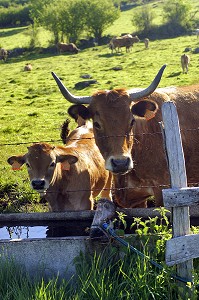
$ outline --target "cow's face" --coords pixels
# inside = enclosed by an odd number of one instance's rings
[[[94,132],[96,142],[105,160],[106,169],[116,174],[124,174],[133,168],[133,162],[131,156],[131,150],[133,143],[132,132],[132,128],[134,121],[134,116],[136,116],[149,119],[149,118],[153,117],[157,109],[157,105],[152,101],[143,100],[136,103],[133,102],[151,95],[157,87],[160,81],[166,65],[163,65],[160,69],[150,85],[146,89],[134,91],[130,89],[128,92],[123,89],[119,89],[108,91],[99,91],[92,96],[76,96],[72,95],[53,71],[52,75],[56,82],[61,92],[66,99],[72,103],[78,104],[70,108],[68,112],[72,112],[71,115],[79,114],[83,118],[92,118],[93,122]],[[81,104],[89,104],[89,107],[85,107]]]
[[[93,96],[91,103],[87,108],[82,105],[77,105],[73,106],[69,109],[69,113],[74,116],[74,112],[84,118],[92,118],[95,140],[98,147],[105,160],[105,168],[115,174],[124,174],[130,171],[134,167],[133,164],[131,153],[133,145],[133,126],[135,122],[135,116],[148,119],[154,116],[158,108],[155,102],[147,100],[143,100],[136,103],[129,101],[127,93],[123,90],[116,90],[108,92],[99,92]]]
[[[21,156],[13,156],[8,159],[8,163],[11,165],[14,170],[18,169],[24,164],[26,164],[30,180],[31,187],[35,190],[39,192],[40,194],[44,194],[49,187],[51,183],[52,186],[56,179],[62,175],[58,169],[58,163],[61,163],[61,168],[65,170],[69,170],[71,164],[77,162],[77,157],[70,155],[61,154],[57,153],[56,148],[48,144],[44,143],[38,143],[40,144],[35,144],[30,147],[28,147],[28,151],[25,155]]]

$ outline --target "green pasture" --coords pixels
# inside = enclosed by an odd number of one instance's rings
[[[145,49],[143,41],[134,45],[131,52],[126,53],[124,48],[122,53],[111,53],[107,45],[84,49],[77,54],[61,54],[46,52],[41,50],[51,44],[52,36],[40,27],[39,32],[38,47],[31,51],[28,47],[30,43],[31,33],[30,27],[4,29],[0,29],[0,46],[10,50],[17,48],[26,48],[24,52],[17,56],[8,58],[7,62],[0,61],[1,80],[0,105],[0,142],[1,146],[0,161],[0,211],[6,212],[11,211],[40,211],[47,210],[45,206],[39,204],[39,196],[30,189],[25,168],[21,171],[13,172],[7,162],[7,158],[12,155],[25,153],[26,149],[32,142],[47,141],[56,144],[60,144],[60,126],[68,116],[67,111],[69,104],[60,93],[51,74],[53,70],[62,80],[72,93],[79,95],[91,95],[96,89],[110,89],[118,87],[132,88],[137,87],[143,88],[148,86],[162,65],[168,64],[159,87],[189,85],[199,83],[199,54],[194,54],[194,50],[199,46],[199,40],[194,34],[171,39],[163,39],[150,41],[149,49]],[[111,27],[106,29],[106,33],[111,35],[134,31],[131,21],[133,9],[122,12],[120,17]],[[182,74],[180,62],[180,57],[186,48],[192,48],[188,53],[191,58],[189,74]],[[85,80],[80,77],[85,74],[90,74],[98,83],[79,91],[74,88],[75,83]],[[161,13],[161,1],[149,4],[157,10],[157,24]],[[31,63],[34,69],[30,72],[23,72],[25,63]],[[117,66],[121,67],[120,72],[112,69]],[[75,125],[71,122],[71,129]],[[23,206],[24,200],[27,205]]]

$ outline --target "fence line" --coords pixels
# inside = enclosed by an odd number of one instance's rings
[[[161,184],[163,185],[153,185],[147,186],[129,187],[122,187],[118,188],[112,187],[112,188],[94,189],[90,189],[72,190],[67,190],[67,192],[71,193],[82,192],[86,192],[90,191],[91,192],[104,190],[102,191],[110,191],[115,192],[113,191],[130,190],[152,188],[158,188],[156,187],[163,188],[169,188],[172,186],[170,185],[165,185]],[[26,191],[18,192],[10,190],[4,193],[15,195],[13,194],[20,195],[25,195],[23,194],[34,195],[36,191],[37,192],[36,190],[33,192]],[[194,183],[194,186],[199,186],[199,183]],[[56,193],[54,192],[48,191],[48,193]],[[189,187],[191,186],[188,183]],[[27,179],[28,181],[28,178]],[[192,184],[193,186],[193,183]]]
[[[62,139],[52,139],[54,140],[36,141],[23,142],[9,143],[0,143],[0,146],[7,146],[20,145],[24,145],[34,143],[42,143],[46,142],[47,143],[58,142],[62,142]],[[135,136],[148,135],[162,135],[162,134],[161,130],[160,132],[148,133],[143,133],[145,132],[139,133],[127,134],[129,135],[128,136],[132,136],[135,138],[137,137]],[[100,139],[109,138],[125,137],[126,135],[108,135],[104,136],[98,138]],[[72,141],[85,140],[89,140],[94,139],[94,135],[92,138],[68,138],[67,141]],[[180,130],[181,132],[190,131],[198,131],[199,129],[199,128],[194,128],[190,129],[186,129]]]

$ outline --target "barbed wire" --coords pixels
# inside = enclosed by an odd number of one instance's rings
[[[118,191],[135,190],[139,189],[156,188],[169,188],[172,186],[169,184],[161,184],[159,185],[142,186],[132,187],[117,187],[119,188],[113,187],[109,188],[97,189],[85,189],[71,190],[67,190],[66,188],[65,192],[69,193],[86,192],[97,192],[108,191],[113,192]],[[31,192],[29,191],[16,191],[10,190],[4,193],[2,192],[0,192],[0,196],[1,198],[1,194],[7,194],[5,193],[12,195],[22,195],[26,194],[31,195],[36,195],[34,194],[38,192],[35,190]],[[199,182],[195,183],[187,183],[188,187],[197,187],[199,186]],[[50,194],[58,193],[55,190],[55,192],[47,190],[46,192]]]
[[[135,190],[139,189],[156,188],[162,188],[160,189],[166,188],[170,188],[170,185],[166,184],[161,184],[159,185],[142,186],[130,187],[121,187],[117,188],[115,187],[100,189],[91,189],[71,190],[67,190],[67,193],[87,192],[108,191],[108,190],[112,192],[117,191]],[[45,143],[43,142],[49,143],[62,142],[62,139],[50,139],[52,140],[38,141],[17,142],[13,143],[1,143],[0,146],[9,146],[24,145],[38,143]],[[29,190],[28,192],[24,191],[15,191],[11,190],[7,193],[14,195],[14,194],[19,195],[30,194],[28,195],[35,194],[36,191],[30,192]],[[157,135],[162,134],[161,130],[160,132],[158,131],[159,132],[149,133],[144,133],[146,132],[133,134],[129,135],[135,138],[137,137],[135,136],[148,135]],[[67,143],[68,141],[89,140],[94,139],[94,136],[90,138],[67,138]],[[107,138],[115,138],[124,137],[127,135],[108,135],[106,136],[98,137],[102,139]],[[179,130],[182,131],[199,131],[199,126],[198,128],[187,129]],[[197,183],[188,183],[188,186],[199,186],[199,183],[195,182]],[[49,191],[48,191],[48,193],[54,193]]]
[[[62,139],[50,139],[52,140],[36,141],[19,142],[9,143],[0,143],[0,146],[9,146],[20,145],[24,145],[38,143],[47,143],[62,142]],[[163,135],[162,134],[161,130],[160,132],[148,133],[150,132],[144,133],[146,132],[141,133],[137,133],[129,134],[128,135],[128,136],[132,136],[132,137],[136,138],[136,136],[147,135],[151,135],[149,136],[155,135],[159,135],[159,134]],[[114,138],[118,138],[127,136],[127,135],[106,135],[107,136],[102,136],[97,139]],[[88,140],[95,139],[94,136],[90,138],[67,138],[67,141],[73,141],[84,140]],[[183,129],[179,130],[182,132],[189,131],[197,131],[199,130],[199,126],[198,128],[187,129]]]

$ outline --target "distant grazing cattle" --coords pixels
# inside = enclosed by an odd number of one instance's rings
[[[149,45],[149,39],[147,38],[144,39],[145,48],[148,49]]]
[[[158,73],[153,81],[147,89],[132,89],[128,90],[120,89],[116,89],[96,92],[91,96],[76,96],[71,94],[54,73],[53,76],[57,83],[64,97],[69,101],[76,104],[68,108],[73,111],[77,111],[82,118],[87,119],[92,119],[94,128],[94,134],[97,145],[105,160],[106,169],[113,173],[114,178],[115,194],[116,203],[123,207],[132,207],[141,206],[146,207],[146,199],[150,196],[155,196],[156,206],[163,206],[162,193],[162,188],[170,187],[170,177],[165,153],[163,140],[159,124],[162,120],[161,109],[162,103],[169,101],[173,101],[177,108],[181,130],[182,140],[184,151],[188,183],[188,187],[199,182],[199,136],[198,132],[199,124],[199,85],[175,88],[168,87],[155,90],[161,78],[165,66],[163,66]]]
[[[5,62],[7,59],[8,55],[8,51],[6,49],[2,48],[0,48],[0,60],[3,60]]]
[[[181,64],[183,72],[184,73],[188,73],[189,63],[190,63],[190,59],[189,55],[185,54],[184,53],[181,57]]]
[[[75,44],[73,43],[65,44],[67,43],[57,43],[57,48],[59,53],[64,52],[68,52],[77,54],[79,51],[79,50]]]
[[[53,146],[47,143],[36,143],[29,147],[28,148],[28,152],[23,155],[13,156],[8,159],[8,163],[12,165],[12,169],[18,169],[24,164],[26,164],[28,171],[31,184],[31,187],[42,195],[45,195],[45,199],[48,201],[50,211],[85,210],[93,209],[93,199],[99,195],[110,199],[110,192],[111,176],[108,171],[104,169],[104,160],[99,151],[95,143],[93,136],[93,130],[86,125],[77,128],[71,132],[65,140],[66,144],[65,146]],[[66,131],[66,136],[69,131],[64,127]]]
[[[133,37],[133,36],[129,34],[119,37],[112,38],[109,44],[109,47],[112,51],[113,54],[113,50],[117,50],[115,51],[118,52],[120,51],[122,47],[126,47],[126,52],[129,52],[131,47],[133,46],[133,44],[140,41],[137,35]]]
[[[199,29],[196,29],[195,32],[198,39],[199,37]]]
[[[31,71],[32,69],[32,65],[29,63],[27,63],[24,67],[24,71]]]

